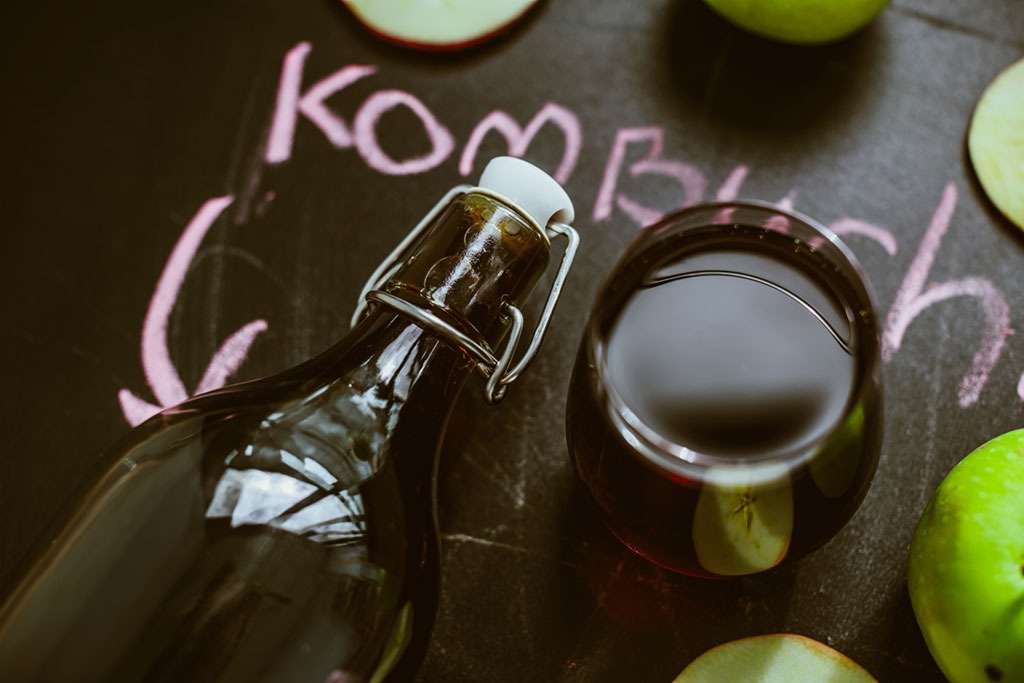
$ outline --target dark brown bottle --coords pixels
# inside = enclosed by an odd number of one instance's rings
[[[493,351],[513,320],[512,339],[522,330],[515,304],[525,297],[549,262],[549,221],[572,219],[571,203],[555,182],[526,162],[506,158],[492,161],[478,187],[456,192],[415,230],[366,298],[372,302],[349,335],[322,355],[280,375],[201,395],[162,413],[132,431],[105,456],[106,468],[70,512],[0,611],[0,671],[4,681],[290,682],[340,683],[412,680],[427,646],[439,593],[439,558],[434,496],[438,452],[448,415],[474,367],[490,377],[489,394],[496,399],[529,359],[510,369],[511,345],[503,355]]]

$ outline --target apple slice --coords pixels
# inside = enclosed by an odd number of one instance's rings
[[[520,19],[538,0],[342,0],[362,23],[380,37],[404,46],[432,50],[448,50],[468,47],[499,34]]]
[[[825,644],[803,636],[792,634],[770,634],[739,639],[714,647],[698,657],[677,676],[673,683],[716,683],[731,682],[754,683],[791,683],[800,681],[838,683],[877,683],[876,679],[856,662]]]
[[[774,567],[783,560],[788,550],[793,529],[793,500],[791,484],[787,476],[780,480],[768,483],[747,484],[735,483],[731,484],[707,483],[701,489],[695,511],[692,528],[692,538],[698,560],[703,568],[712,573],[724,576],[738,576],[756,573]]]
[[[847,492],[856,480],[862,457],[865,418],[863,404],[859,402],[840,427],[828,437],[810,462],[809,469],[811,478],[822,494],[829,498],[839,498]]]
[[[1024,128],[1024,58],[1004,70],[986,89],[979,100],[972,117],[968,137],[968,148],[971,161],[981,186],[992,202],[1007,218],[1020,228],[1024,228],[1024,137],[1021,133]]]

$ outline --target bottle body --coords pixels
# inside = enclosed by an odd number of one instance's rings
[[[147,421],[111,450],[96,482],[70,509],[61,526],[0,611],[0,669],[10,681],[173,681],[363,683],[411,680],[425,652],[436,609],[440,570],[434,498],[438,450],[448,415],[477,360],[467,350],[413,317],[379,304],[332,350],[278,376],[198,396]],[[491,197],[469,194],[454,201],[436,217],[401,267],[381,285],[388,293],[431,313],[490,350],[506,332],[500,311],[530,290],[548,262],[549,240],[537,224]]]
[[[395,315],[374,314],[331,356],[276,377],[205,396],[155,418],[111,451],[112,464],[69,519],[52,550],[45,554],[1,617],[0,656],[10,680],[147,681],[378,681],[405,658],[413,668],[425,649],[437,599],[438,553],[433,501],[435,454],[448,412],[472,366],[466,357]],[[334,364],[333,378],[322,380],[322,366]],[[399,389],[389,395],[380,389],[383,382]]]

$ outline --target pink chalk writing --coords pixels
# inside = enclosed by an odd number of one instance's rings
[[[300,95],[306,58],[312,49],[311,43],[302,42],[290,50],[285,56],[278,88],[277,99],[269,135],[265,157],[267,163],[275,164],[287,161],[291,156],[298,113],[302,114],[318,127],[336,148],[344,149],[353,145],[352,135],[344,121],[336,116],[324,103],[326,99],[376,71],[376,67],[351,65],[344,67],[310,87],[305,94]]]
[[[680,206],[686,206],[695,203],[703,197],[706,189],[706,180],[701,172],[691,165],[679,161],[663,159],[664,131],[659,127],[620,129],[617,133],[596,199],[593,215],[594,222],[604,221],[611,216],[613,202],[634,221],[641,225],[648,225],[661,217],[663,212],[647,207],[616,191],[628,148],[631,144],[648,143],[647,156],[629,166],[629,171],[632,178],[647,174],[653,174],[671,178],[679,184],[683,194]]]
[[[159,279],[143,323],[141,353],[143,370],[148,384],[158,405],[151,404],[126,389],[121,389],[118,395],[123,414],[130,424],[137,425],[160,410],[184,401],[189,395],[172,361],[168,346],[167,333],[168,323],[191,263],[202,241],[216,220],[233,201],[233,197],[227,196],[207,200],[184,230],[173,250]],[[207,391],[221,386],[242,364],[254,339],[267,328],[267,323],[261,319],[248,323],[229,337],[212,358],[197,388],[197,392]]]
[[[741,188],[749,172],[747,165],[739,165],[732,171],[716,193],[716,201],[722,202],[734,200],[738,197]]]
[[[507,142],[510,155],[521,157],[525,155],[530,144],[545,124],[549,122],[560,127],[565,139],[565,145],[562,157],[552,176],[563,185],[568,182],[576,166],[583,144],[582,128],[578,118],[572,111],[548,101],[524,130],[508,113],[496,110],[487,115],[474,129],[467,142],[459,162],[459,171],[462,176],[469,176],[474,171],[474,162],[481,144],[487,133],[492,130],[501,134]]]
[[[830,224],[829,228],[836,234],[840,236],[857,235],[865,237],[879,243],[890,257],[897,255],[898,250],[898,244],[892,233],[883,228],[865,221],[847,217],[838,220]]]
[[[354,121],[355,143],[358,151],[369,167],[387,175],[403,175],[421,173],[436,167],[450,155],[455,146],[454,138],[422,102],[410,94],[396,90],[378,91],[368,98],[358,112]],[[424,155],[403,161],[396,161],[385,153],[379,144],[376,133],[377,123],[382,115],[398,105],[405,105],[419,118],[431,143],[431,151]]]
[[[977,402],[991,372],[998,362],[1006,338],[1010,333],[1009,306],[1000,290],[989,280],[979,277],[969,277],[926,286],[931,269],[935,262],[943,239],[948,230],[957,202],[957,191],[954,184],[948,183],[930,225],[906,274],[888,314],[883,335],[883,359],[890,362],[900,348],[905,334],[911,323],[925,310],[937,303],[957,297],[974,297],[981,304],[985,319],[985,326],[970,370],[961,380],[958,392],[959,405],[966,408]]]
[[[384,90],[373,93],[358,108],[351,127],[335,112],[326,105],[325,100],[375,72],[375,66],[348,65],[317,82],[302,92],[306,60],[312,49],[311,43],[302,42],[288,51],[283,61],[276,101],[264,158],[267,163],[280,164],[291,159],[298,118],[300,114],[315,125],[335,148],[344,149],[354,147],[369,167],[386,175],[406,175],[426,172],[443,163],[456,148],[453,136],[424,103],[409,92],[397,90]],[[483,120],[472,133],[460,159],[460,172],[465,176],[472,172],[476,154],[486,134],[493,130],[504,136],[509,145],[509,155],[522,156],[542,127],[550,122],[560,128],[565,138],[565,148],[554,177],[561,182],[567,182],[578,161],[583,139],[579,118],[567,108],[548,102],[524,129],[507,113],[495,110]],[[426,154],[411,159],[397,160],[388,155],[382,147],[376,133],[378,122],[383,115],[398,106],[406,106],[420,121],[432,148]]]
[[[378,71],[373,65],[346,65],[303,90],[305,66],[313,45],[302,41],[285,53],[263,160],[270,165],[290,162],[300,116],[310,121],[335,149],[354,149],[370,169],[389,176],[423,173],[438,167],[457,150],[454,136],[421,99],[408,92],[391,89],[375,90],[356,107],[351,126],[325,101]],[[957,393],[960,407],[975,405],[1001,355],[1010,327],[1010,308],[1003,293],[986,277],[968,276],[941,283],[927,282],[958,203],[956,186],[948,184],[887,315],[883,332],[883,360],[891,363],[902,346],[906,332],[919,315],[937,303],[960,297],[973,298],[980,306],[986,322],[970,369],[961,379]],[[142,327],[142,364],[155,404],[123,388],[118,395],[125,418],[134,426],[159,410],[185,400],[189,394],[172,361],[167,338],[167,325],[189,268],[204,237],[234,197],[211,198],[197,212],[180,237],[160,277]],[[665,133],[663,127],[651,126],[617,129],[594,200],[592,222],[605,222],[617,209],[640,228],[661,218],[662,212],[631,197],[622,188],[626,177],[633,194],[642,188],[641,178],[666,178],[680,189],[674,206],[688,206],[703,200],[709,184],[704,174],[692,164],[664,157]],[[473,173],[479,149],[489,132],[502,135],[512,156],[524,156],[543,127],[550,124],[561,130],[565,144],[554,177],[564,184],[572,177],[585,142],[580,119],[572,110],[548,101],[525,126],[504,111],[490,111],[472,130],[459,157],[458,171],[463,177]],[[213,356],[195,391],[204,392],[224,385],[243,364],[255,339],[268,328],[265,320],[253,320],[230,335]],[[430,147],[426,154],[398,160],[387,153],[377,131],[382,116],[402,106],[418,118]],[[898,254],[898,241],[888,229],[854,217],[842,217],[828,225],[837,235],[868,239],[881,247],[890,258]],[[713,197],[720,202],[738,198],[751,169],[741,163],[730,172]],[[791,210],[797,200],[794,189],[775,204]],[[1024,401],[1024,374],[1017,385],[1017,395]],[[715,222],[728,223],[732,216],[722,213]],[[773,229],[786,230],[788,225],[780,221]]]

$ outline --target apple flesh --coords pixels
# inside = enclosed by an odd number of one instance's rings
[[[973,113],[968,136],[969,155],[980,184],[993,204],[1018,227],[1024,228],[1024,137],[1021,133],[1024,128],[1024,58],[1004,70],[984,91]]]
[[[739,639],[714,647],[698,657],[677,676],[673,683],[783,683],[806,682],[848,683],[877,683],[876,679],[857,663],[827,645],[803,636],[792,634],[770,634]]]
[[[786,557],[793,531],[793,495],[788,476],[769,483],[745,484],[705,483],[699,495],[692,524],[692,538],[698,561],[705,570],[721,576],[742,576],[764,571],[777,565]]]
[[[380,37],[404,46],[432,50],[449,50],[472,46],[501,33],[518,21],[538,0],[342,0],[359,21]]]
[[[704,0],[714,11],[741,28],[762,36],[783,42],[808,45],[830,43],[845,37],[865,26],[888,5],[889,0]]]
[[[936,662],[952,683],[983,683],[1024,681],[1024,429],[1006,433],[980,446],[955,466],[941,483],[926,506],[911,542],[908,569],[908,587],[912,606],[926,642]]]
[[[839,498],[847,493],[856,480],[861,463],[865,428],[865,416],[863,404],[858,403],[843,423],[825,442],[810,462],[809,469],[812,480],[822,494],[831,499]]]

